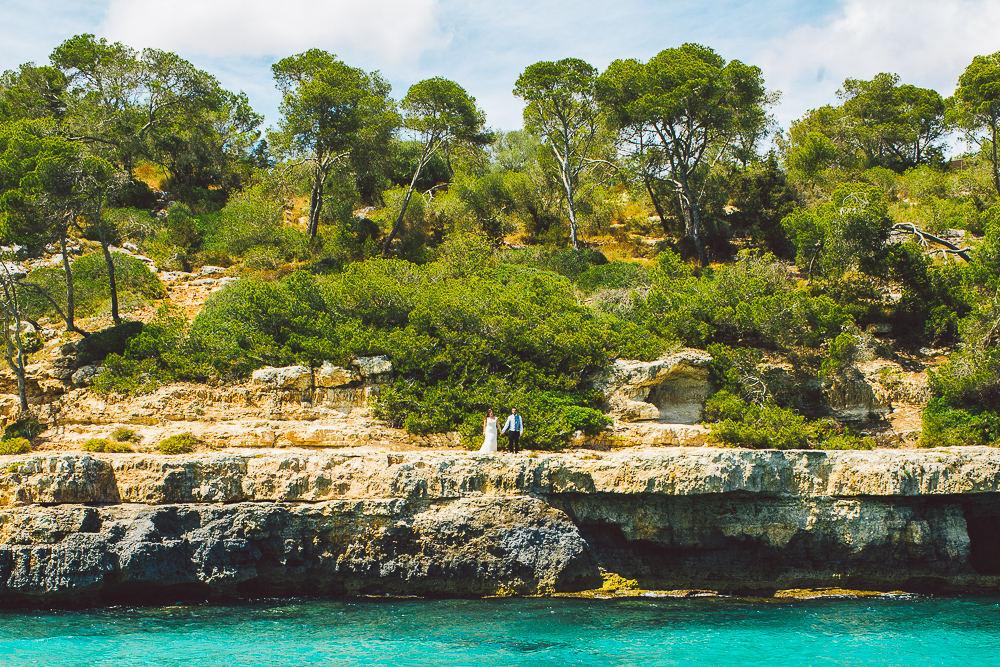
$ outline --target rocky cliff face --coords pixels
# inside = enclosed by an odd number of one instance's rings
[[[936,451],[792,452],[677,448],[623,451],[612,454],[481,455],[443,452],[273,452],[167,457],[144,455],[38,455],[0,458],[0,603],[49,605],[295,594],[396,594],[449,595],[534,594],[595,588],[607,571],[635,580],[645,589],[695,589],[763,593],[788,588],[832,586],[889,590],[1000,591],[1000,451],[981,448]]]

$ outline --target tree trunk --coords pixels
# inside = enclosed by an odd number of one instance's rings
[[[66,246],[66,235],[68,230],[61,230],[60,237],[60,248],[63,259],[63,266],[67,291],[67,295],[65,319],[65,329],[67,332],[76,331],[75,320],[75,296],[73,280],[71,268],[68,258]]]
[[[1000,194],[1000,169],[998,169],[997,132],[997,119],[993,119],[991,122],[992,163],[993,179],[996,191]]]
[[[566,172],[565,168],[563,168],[562,180],[567,197],[567,206],[570,225],[570,239],[572,247],[577,251],[579,248],[577,234],[577,221],[575,209],[574,190],[570,182],[569,176]]]
[[[398,233],[400,229],[409,203],[421,170],[425,163],[426,157],[426,148],[425,154],[418,163],[417,168],[412,178],[399,214],[389,235],[385,240],[382,253],[384,257],[388,256],[389,248],[391,243]]]
[[[668,231],[666,221],[661,202],[655,193],[652,187],[650,178],[648,174],[644,172],[643,175],[643,181],[655,210],[661,221],[661,226],[664,233]]]
[[[325,184],[325,179],[321,166],[317,164],[316,171],[314,178],[310,200],[309,218],[308,225],[308,232],[310,240],[315,239],[318,232],[318,227],[323,205],[323,188]]]
[[[3,326],[5,327],[5,348],[4,357],[17,379],[19,404],[19,418],[28,412],[29,408],[26,396],[26,385],[25,358],[20,329],[21,321],[19,314],[19,305],[17,301],[17,293],[11,281],[4,288],[4,297],[7,302],[4,308]],[[14,320],[14,331],[11,335],[11,320]]]
[[[697,201],[692,195],[688,185],[687,174],[681,173],[681,187],[680,198],[682,210],[685,211],[686,235],[691,238],[699,257],[699,260],[702,267],[708,266],[708,261],[706,252],[700,238],[700,213]]]
[[[111,299],[111,313],[112,319],[115,325],[121,324],[121,319],[118,310],[118,301],[116,280],[112,254],[109,248],[109,243],[107,237],[107,231],[101,218],[101,206],[98,205],[95,218],[104,257],[108,272],[109,287]]]
[[[696,202],[689,204],[691,225],[689,233],[693,241],[699,256],[699,260],[702,267],[706,267],[709,264],[706,251],[700,238],[700,212]]]
[[[570,239],[572,247],[577,251],[579,248],[577,233],[577,220],[575,210],[575,203],[573,199],[573,194],[570,189],[567,194],[569,220],[570,222]]]

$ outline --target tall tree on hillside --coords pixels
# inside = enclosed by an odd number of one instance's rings
[[[475,100],[457,83],[437,76],[412,85],[402,103],[404,115],[404,127],[413,133],[422,146],[420,156],[395,223],[383,246],[383,255],[388,255],[391,243],[400,231],[406,212],[421,171],[439,151],[447,151],[454,143],[465,143],[475,145],[487,145],[493,140],[493,134],[484,130],[485,114],[475,105]]]
[[[570,227],[570,240],[574,249],[578,249],[576,199],[581,175],[598,162],[591,159],[597,143],[600,126],[600,114],[595,98],[596,69],[581,59],[569,58],[555,62],[543,61],[527,67],[517,80],[514,93],[527,102],[524,112],[525,127],[541,136],[554,157],[559,179],[565,194]]]
[[[960,77],[955,95],[956,109],[969,140],[979,145],[991,163],[994,187],[1000,194],[1000,161],[998,161],[998,129],[1000,129],[1000,52],[985,56],[976,56]]]
[[[51,56],[52,64],[65,74],[69,82],[63,126],[67,136],[92,145],[95,152],[101,153],[130,179],[138,160],[150,157],[151,144],[159,135],[169,134],[185,124],[196,122],[199,113],[217,109],[222,100],[222,91],[215,79],[175,54],[154,49],[145,49],[140,53],[120,43],[114,43],[86,34],[71,38],[55,49]]]
[[[308,227],[310,239],[316,236],[323,205],[324,187],[335,166],[347,164],[353,155],[388,151],[392,134],[398,125],[398,116],[389,97],[390,85],[377,73],[370,73],[348,66],[323,50],[314,49],[283,59],[272,66],[276,84],[283,95],[281,106],[282,117],[277,131],[271,135],[271,145],[279,154],[311,164],[312,177]]]
[[[4,243],[18,243],[35,246],[54,241],[60,245],[66,286],[66,309],[61,309],[49,293],[42,294],[64,317],[66,330],[87,334],[76,326],[73,278],[66,247],[70,227],[82,217],[94,216],[98,207],[98,197],[112,180],[114,169],[106,160],[85,154],[77,143],[69,141],[54,131],[53,124],[44,120],[22,121],[0,126],[0,236]],[[112,273],[111,278],[113,299],[116,294]],[[117,304],[114,298],[113,316],[117,317]],[[23,289],[41,289],[26,284]]]
[[[710,48],[695,44],[686,44],[680,47],[665,50],[645,64],[634,60],[614,61],[598,80],[598,97],[622,136],[626,152],[648,177],[669,183],[678,197],[685,224],[685,236],[690,239],[703,265],[707,265],[708,258],[701,239],[700,200],[703,193],[703,170],[722,157],[732,153],[737,138],[747,131],[747,122],[753,118],[764,119],[767,115],[761,112],[768,100],[760,70],[734,60],[727,63]]]
[[[870,81],[847,79],[838,94],[844,101],[843,108],[850,135],[866,159],[866,165],[903,169],[925,163],[941,156],[941,148],[937,143],[947,131],[944,100],[936,91],[909,85],[898,85],[899,75],[881,72]]]

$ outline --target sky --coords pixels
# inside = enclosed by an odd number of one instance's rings
[[[478,99],[493,130],[520,129],[522,102],[511,93],[520,71],[537,61],[579,57],[602,70],[616,58],[648,59],[664,49],[692,41],[711,47],[726,60],[737,59],[761,68],[767,87],[782,94],[772,112],[783,129],[810,109],[837,101],[836,92],[845,78],[869,79],[879,72],[896,72],[904,83],[933,88],[946,96],[952,94],[958,77],[975,56],[1000,51],[1000,3],[996,0],[653,0],[369,0],[0,0],[0,70],[12,69],[25,62],[45,63],[51,50],[68,37],[87,32],[137,48],[152,47],[174,52],[216,76],[226,89],[246,91],[254,108],[266,116],[266,126],[277,122],[280,97],[274,87],[269,65],[284,57],[315,47],[329,51],[351,65],[380,72],[392,84],[394,98],[402,98],[410,85],[433,75],[453,79]]]

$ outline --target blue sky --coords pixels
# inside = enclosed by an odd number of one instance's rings
[[[783,128],[810,108],[836,101],[835,92],[845,77],[868,78],[881,71],[899,72],[903,82],[934,88],[944,95],[952,94],[958,76],[975,55],[1000,51],[1000,3],[995,0],[761,0],[753,3],[728,0],[512,0],[501,3],[441,0],[0,0],[0,69],[10,69],[27,61],[44,62],[54,46],[74,34],[89,32],[136,47],[170,49],[215,75],[227,88],[246,91],[254,107],[275,122],[279,97],[273,86],[269,65],[282,57],[316,47],[333,52],[349,64],[383,72],[398,99],[412,83],[431,76],[450,77],[471,92],[486,111],[490,127],[507,130],[520,127],[521,102],[510,93],[518,74],[530,63],[573,56],[603,68],[617,57],[647,59],[663,49],[691,41],[711,46],[724,58],[759,65],[769,88],[783,93],[774,113]]]

